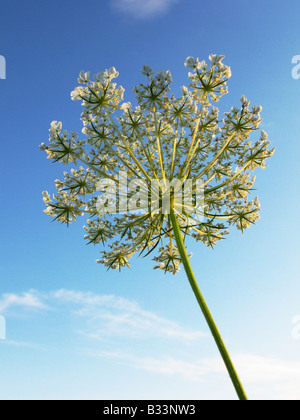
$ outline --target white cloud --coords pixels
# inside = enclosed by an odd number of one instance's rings
[[[110,295],[99,295],[89,292],[83,292],[63,289],[47,293],[40,293],[34,290],[20,294],[3,294],[0,300],[0,314],[6,314],[9,309],[13,307],[19,311],[30,310],[45,310],[54,309],[62,312],[67,313],[67,317],[72,318],[76,317],[77,321],[81,320],[83,322],[76,322],[77,330],[82,335],[94,339],[117,338],[123,337],[136,339],[159,338],[177,340],[184,342],[192,342],[207,335],[200,331],[186,328],[173,321],[167,319],[157,315],[153,312],[144,310],[138,303],[118,296]]]
[[[147,357],[137,357],[126,353],[118,352],[89,352],[89,356],[110,358],[118,361],[123,364],[125,364],[137,369],[160,374],[165,375],[178,375],[187,381],[199,382],[203,381],[203,377],[208,374],[215,373],[224,373],[225,370],[222,365],[222,362],[216,359],[206,359],[196,362],[191,362],[170,357],[159,358]]]
[[[142,19],[155,16],[166,13],[170,8],[174,4],[179,0],[111,0],[111,5],[117,10],[123,13],[131,15],[138,19]]]
[[[29,292],[25,292],[19,295],[15,294],[3,294],[0,303],[0,313],[4,314],[12,307],[18,307],[30,309],[47,309],[47,305],[42,301],[40,297],[38,297],[36,291],[30,290]]]
[[[83,333],[91,338],[98,339],[107,337],[120,336],[134,338],[146,338],[157,337],[185,341],[193,341],[205,336],[201,331],[188,329],[181,326],[175,322],[159,316],[152,312],[142,309],[138,303],[117,296],[109,295],[98,295],[91,293],[85,293],[67,290],[59,290],[52,294],[53,298],[65,303],[70,303],[74,305],[76,315],[86,319],[87,321],[87,330]]]
[[[13,340],[7,339],[3,340],[0,340],[0,344],[6,346],[11,346],[19,348],[27,348],[31,349],[44,350],[46,349],[45,346],[38,344],[26,342]]]
[[[273,357],[267,357],[251,354],[235,354],[233,359],[238,372],[248,394],[251,399],[290,400],[300,400],[300,362],[296,361],[286,361]],[[221,358],[209,358],[191,362],[186,360],[177,359],[170,357],[160,358],[138,357],[124,353],[118,352],[91,352],[87,355],[94,357],[107,358],[113,359],[122,364],[124,364],[136,369],[168,376],[179,376],[184,380],[194,382],[202,382],[210,380],[214,383],[219,384],[222,379],[222,384],[229,380],[227,372]]]

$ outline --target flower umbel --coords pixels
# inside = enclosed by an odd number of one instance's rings
[[[61,222],[67,224],[85,214],[90,219],[85,228],[88,234],[84,237],[91,243],[105,245],[108,240],[109,249],[103,252],[102,262],[109,268],[127,267],[129,258],[137,252],[146,254],[157,249],[158,253],[154,260],[162,263],[157,266],[168,272],[177,273],[181,262],[174,239],[169,215],[161,208],[154,213],[150,209],[141,214],[105,214],[101,218],[97,212],[97,182],[102,179],[109,179],[115,186],[119,204],[122,199],[123,191],[118,177],[120,172],[126,172],[128,186],[132,180],[143,180],[144,190],[151,185],[153,179],[157,184],[157,202],[159,202],[159,190],[163,191],[165,181],[171,183],[178,179],[182,188],[188,179],[194,181],[192,193],[196,195],[195,181],[201,182],[204,189],[204,205],[196,208],[191,204],[182,209],[175,207],[179,225],[185,238],[189,236],[212,247],[227,234],[230,225],[244,231],[259,218],[259,200],[249,198],[255,178],[249,175],[257,167],[265,168],[267,159],[273,154],[266,133],[262,131],[254,143],[249,140],[251,133],[257,130],[261,122],[261,106],[250,107],[250,102],[242,95],[240,108],[233,107],[222,118],[214,103],[227,93],[227,82],[231,75],[230,68],[222,63],[224,56],[210,55],[210,64],[190,56],[184,64],[193,71],[189,75],[189,85],[182,88],[182,96],[177,98],[169,91],[172,78],[170,71],[156,73],[146,64],[141,72],[148,79],[134,88],[138,106],[123,102],[124,89],[112,81],[118,77],[118,73],[114,67],[96,75],[92,81],[89,72],[81,72],[78,81],[80,85],[71,94],[71,99],[82,101],[83,111],[81,115],[84,138],[80,141],[78,134],[62,131],[62,123],[55,121],[51,123],[49,144],[39,146],[54,161],[73,166],[69,172],[64,172],[64,179],[55,183],[58,190],[52,200],[47,192],[43,195],[47,206],[46,213]],[[120,263],[116,262],[115,255],[121,255]],[[190,216],[195,213],[199,216],[196,220]],[[124,241],[124,247],[119,245],[120,240]],[[134,196],[133,191],[125,200]]]

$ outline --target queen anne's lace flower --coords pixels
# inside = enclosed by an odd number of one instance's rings
[[[154,74],[155,74],[154,70],[149,66],[148,65],[144,65],[141,72],[142,72],[142,74],[149,77],[153,75]]]
[[[153,259],[154,261],[159,263],[158,265],[154,266],[154,269],[161,269],[174,275],[178,273],[180,269],[181,259],[180,255],[176,246],[175,248],[172,242],[168,243],[165,247],[161,247],[159,250],[159,255]],[[191,254],[188,256],[191,257]]]
[[[134,88],[137,106],[124,102],[124,89],[112,81],[118,77],[118,71],[113,67],[95,75],[92,80],[90,73],[82,71],[78,79],[79,86],[71,93],[71,99],[81,101],[83,108],[81,116],[84,138],[80,140],[78,134],[65,132],[60,121],[51,122],[48,145],[41,144],[40,149],[47,152],[48,158],[66,165],[72,164],[74,168],[65,172],[63,180],[55,180],[57,191],[51,198],[48,192],[43,193],[47,214],[66,225],[84,215],[88,218],[84,227],[88,243],[107,245],[98,262],[109,268],[119,269],[129,265],[130,258],[136,253],[147,255],[151,252],[158,252],[154,258],[157,263],[155,267],[174,274],[178,272],[181,261],[168,213],[164,211],[161,203],[166,184],[178,180],[183,187],[189,179],[193,181],[192,191],[194,199],[199,187],[194,185],[201,180],[204,193],[204,204],[197,207],[191,203],[182,207],[173,205],[184,237],[191,237],[212,248],[229,233],[228,228],[235,225],[242,232],[258,220],[260,208],[258,199],[252,200],[251,195],[255,179],[251,174],[257,167],[265,168],[267,159],[273,154],[267,134],[263,131],[250,142],[250,136],[260,128],[262,107],[254,105],[250,108],[250,101],[243,95],[239,104],[221,117],[216,104],[227,92],[227,82],[231,75],[231,69],[223,63],[224,56],[210,55],[209,64],[196,58],[188,57],[184,65],[190,69],[188,86],[182,86],[182,95],[177,98],[169,92],[172,79],[171,71],[161,71],[156,74],[152,68],[146,65],[141,69],[147,80]],[[155,202],[159,205],[155,213],[149,208],[138,211],[139,205],[147,203],[147,189],[151,187],[153,180],[157,182]],[[98,198],[103,188],[106,192],[117,193],[116,202]],[[111,204],[118,215],[104,213]],[[128,203],[135,203],[136,209],[128,215]],[[124,189],[130,185],[128,196],[124,195]],[[138,193],[144,197],[134,200]],[[101,206],[103,217],[98,213]],[[101,180],[106,180],[105,186]]]

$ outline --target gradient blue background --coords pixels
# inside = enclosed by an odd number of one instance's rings
[[[81,131],[80,105],[70,101],[70,93],[76,85],[79,72],[83,70],[96,73],[114,65],[120,73],[119,82],[126,88],[128,100],[132,100],[132,89],[141,79],[140,69],[144,63],[158,70],[172,70],[175,92],[188,81],[184,61],[189,54],[205,60],[212,53],[226,55],[225,63],[231,66],[230,94],[223,98],[221,105],[225,110],[238,105],[242,93],[254,104],[263,106],[263,127],[277,151],[265,171],[257,171],[256,189],[262,205],[261,220],[243,235],[235,231],[213,251],[202,246],[191,246],[193,266],[203,292],[232,354],[257,355],[265,360],[281,361],[287,372],[282,377],[270,374],[265,382],[244,378],[252,398],[300,398],[300,341],[292,339],[292,318],[300,314],[299,229],[300,80],[292,79],[292,57],[300,54],[299,1],[259,0],[180,0],[172,2],[164,12],[140,18],[113,7],[110,1],[11,1],[2,5],[0,15],[0,54],[7,59],[7,79],[0,81],[0,134],[1,142],[0,165],[1,235],[0,302],[9,294],[20,296],[31,289],[46,295],[61,288],[104,295],[113,295],[137,302],[143,308],[186,328],[208,332],[183,272],[174,278],[152,270],[153,262],[149,259],[134,260],[131,269],[120,274],[95,264],[100,250],[85,245],[81,221],[68,228],[54,223],[43,213],[42,190],[54,191],[53,181],[61,176],[63,168],[48,161],[38,147],[41,142],[47,142],[49,125],[52,120],[62,121],[66,130]],[[76,322],[70,310],[68,318],[53,300],[51,310],[34,310],[13,304],[3,312],[7,323],[7,340],[0,341],[0,399],[73,398],[126,399],[171,398],[236,398],[227,375],[208,374],[195,383],[177,374],[148,371],[113,357],[95,357],[88,355],[88,349],[103,351],[103,341],[92,343],[76,335]],[[209,336],[189,346],[162,339],[114,337],[104,348],[112,353],[124,349],[139,357],[150,356],[160,360],[170,357],[190,362],[220,357]]]

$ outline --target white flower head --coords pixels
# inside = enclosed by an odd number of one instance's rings
[[[46,147],[45,143],[41,143],[41,146],[40,144],[39,149],[42,151],[46,151],[47,149],[47,145]]]
[[[64,183],[61,181],[57,179],[53,182],[55,182],[55,185],[57,189],[58,190],[62,189],[64,187]]]
[[[79,75],[78,82],[79,83],[84,84],[82,83],[87,83],[89,81],[90,73],[91,72],[87,72],[81,71]]]
[[[111,80],[117,78],[119,76],[119,72],[114,68],[116,67],[112,67],[107,71],[108,73],[108,75]]]
[[[232,74],[231,69],[229,66],[224,66],[226,67],[224,71],[224,76],[228,78],[228,79],[231,78]]]
[[[249,106],[250,102],[251,101],[248,101],[246,97],[244,96],[246,95],[242,95],[241,99],[240,100],[244,108],[248,106]]]
[[[88,127],[83,127],[81,131],[82,131],[82,134],[87,135],[88,135],[90,131]]]
[[[85,92],[85,89],[83,87],[79,86],[75,88],[71,93],[71,100],[75,101],[76,100],[82,99],[83,96]]]
[[[150,66],[146,65],[144,65],[141,71],[143,75],[147,76],[148,77],[152,76],[155,72],[154,71]]]
[[[128,103],[123,103],[120,107],[120,109],[126,112],[127,111],[130,109],[131,109],[132,106],[130,102],[126,102]]]
[[[255,105],[252,107],[253,113],[258,114],[262,111],[262,106],[257,106]]]
[[[212,63],[213,65],[221,63],[221,62],[225,57],[224,55],[220,55],[220,56],[215,54],[211,54],[209,57],[209,59]]]
[[[97,82],[98,81],[103,84],[106,83],[107,76],[106,72],[100,72],[98,73],[94,76],[94,78]]]
[[[183,97],[184,96],[188,96],[189,94],[188,88],[186,86],[182,86],[181,89]]]
[[[208,66],[206,62],[205,61],[204,59],[203,61],[199,63],[199,69],[204,72],[208,70]]]
[[[62,122],[54,121],[52,121],[50,130],[54,131],[59,132],[62,130]]]
[[[170,71],[165,71],[167,72],[161,71],[160,70],[157,74],[157,79],[159,83],[172,83],[172,76]]]
[[[200,63],[199,64],[199,60],[194,58],[194,57],[191,56],[187,58],[185,62],[185,66],[188,68],[190,68],[194,70],[197,68]]]
[[[268,138],[268,137],[267,133],[263,130],[261,132],[261,137],[263,140],[267,140]]]
[[[52,201],[50,195],[47,191],[43,191],[42,193],[43,197],[43,200],[46,204]]]

